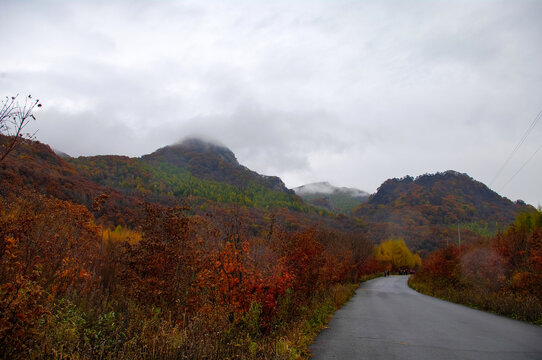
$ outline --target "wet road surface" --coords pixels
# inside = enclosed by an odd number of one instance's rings
[[[378,278],[362,284],[348,304],[336,312],[327,328],[320,333],[310,348],[314,360],[327,359],[472,359],[480,360],[485,359],[497,360],[506,359],[533,359],[542,360],[542,327],[480,311],[420,294],[409,288],[407,284],[408,276],[392,276],[385,278]]]

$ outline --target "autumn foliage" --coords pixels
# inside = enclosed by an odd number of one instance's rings
[[[88,294],[96,285],[98,280],[95,275],[98,266],[100,241],[98,229],[86,208],[67,202],[26,192],[16,197],[2,199],[0,206],[0,275],[1,282],[0,303],[0,350],[2,357],[12,357],[20,351],[34,346],[39,343],[39,328],[49,317],[54,309],[55,302],[70,293]]]
[[[375,259],[380,262],[383,266],[389,270],[394,271],[401,269],[416,269],[421,266],[421,257],[417,254],[413,254],[406,245],[403,239],[399,238],[397,239],[390,239],[378,245],[375,250]]]
[[[521,213],[513,224],[505,231],[490,239],[481,240],[476,243],[460,247],[450,246],[433,253],[425,260],[420,272],[410,282],[413,287],[423,292],[443,297],[455,301],[468,304],[513,317],[537,323],[542,323],[542,212],[536,211]]]
[[[251,216],[248,208],[223,206],[205,214],[194,214],[186,207],[141,203],[136,227],[97,225],[93,214],[83,206],[26,190],[2,196],[0,204],[0,358],[11,358],[76,356],[80,358],[120,357],[167,358],[231,358],[236,357],[273,358],[290,357],[292,349],[285,344],[278,346],[293,324],[306,321],[323,305],[322,314],[337,306],[325,299],[342,284],[357,282],[364,273],[364,267],[371,256],[371,246],[362,235],[321,228],[317,226],[293,231],[274,215],[267,218],[267,225],[255,230],[245,216]],[[106,196],[93,202],[95,212],[108,200]],[[316,321],[320,322],[325,321],[320,314]]]
[[[343,215],[336,216],[306,205],[276,178],[261,177],[239,165],[231,153],[219,147],[211,154],[179,148],[167,148],[141,160],[119,157],[102,157],[65,161],[43,144],[24,140],[0,164],[0,358],[153,359],[288,359],[308,356],[306,345],[337,307],[344,303],[366,276],[386,270],[420,267],[420,257],[410,251],[402,239],[386,236],[376,249],[366,236],[379,228]],[[430,289],[441,289],[450,284],[466,289],[477,286],[492,294],[505,291],[539,303],[542,250],[539,213],[522,216],[512,228],[491,240],[459,249],[451,247],[431,255],[424,263],[417,283],[432,284]],[[425,225],[408,223],[419,230]],[[0,135],[0,144],[10,140]],[[189,164],[187,172],[178,166]]]
[[[376,241],[384,241],[390,238],[402,237],[408,246],[418,250],[422,256],[442,247],[448,242],[456,241],[459,226],[463,242],[475,242],[480,236],[492,237],[500,230],[504,230],[512,223],[519,212],[535,210],[532,206],[527,205],[521,201],[514,202],[502,197],[483,184],[466,175],[453,171],[422,175],[415,178],[409,176],[386,180],[369,200],[354,210],[354,215],[367,224],[367,236]]]

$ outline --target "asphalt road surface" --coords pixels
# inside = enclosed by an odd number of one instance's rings
[[[335,313],[327,328],[320,333],[310,348],[313,355],[312,359],[424,359],[489,359],[493,360],[508,359],[542,359],[542,327],[480,311],[420,294],[409,288],[407,284],[408,276],[390,276],[392,277],[374,279],[363,284],[349,303]]]

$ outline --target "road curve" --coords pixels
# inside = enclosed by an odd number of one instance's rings
[[[392,276],[372,280],[362,284],[351,301],[335,313],[327,329],[321,332],[310,347],[314,359],[434,359],[489,359],[493,360],[510,359],[542,359],[542,327],[480,311],[420,294],[409,288],[407,284],[408,276]]]

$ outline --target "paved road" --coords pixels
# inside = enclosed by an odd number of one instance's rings
[[[493,360],[508,359],[542,359],[542,327],[533,325],[465,307],[420,294],[409,288],[407,284],[407,276],[390,276],[392,277],[374,279],[363,284],[349,303],[336,312],[329,325],[316,339],[310,348],[314,359],[445,359],[489,359]]]

